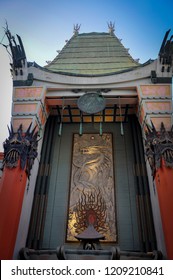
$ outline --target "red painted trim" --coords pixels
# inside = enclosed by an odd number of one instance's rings
[[[20,168],[19,162],[17,167],[10,169],[5,167],[2,176],[0,183],[0,259],[12,259],[15,245],[16,239],[20,218],[24,194],[27,181],[27,176],[25,171]]]
[[[4,156],[4,153],[2,152],[0,152],[0,160],[3,160]]]
[[[161,215],[164,234],[167,253],[168,259],[169,259],[173,260],[173,169],[165,166],[164,161],[162,161],[162,167],[157,170],[155,179],[157,190],[160,208]]]

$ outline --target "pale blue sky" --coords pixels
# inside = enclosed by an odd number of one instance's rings
[[[115,35],[122,40],[124,46],[130,49],[130,53],[134,59],[140,58],[141,64],[151,58],[156,59],[166,31],[171,27],[173,32],[173,1],[165,0],[108,0],[48,0],[32,0],[28,1],[20,0],[0,0],[0,42],[7,44],[6,38],[2,41],[4,33],[5,20],[8,21],[9,28],[13,34],[19,34],[23,41],[28,61],[35,61],[42,66],[45,65],[45,60],[52,60],[57,54],[56,50],[60,50],[65,45],[65,40],[69,39],[73,34],[73,25],[77,23],[81,24],[80,33],[96,31],[97,32],[107,32],[107,22],[111,21],[115,23]],[[0,103],[1,107],[0,114],[0,151],[2,151],[2,143],[8,135],[7,130],[7,125],[10,121],[11,107],[12,86],[9,70],[9,59],[4,47],[0,46],[0,74],[1,78],[0,87]]]

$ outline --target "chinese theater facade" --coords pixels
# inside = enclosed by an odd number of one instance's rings
[[[141,64],[130,56],[128,51],[114,33],[114,25],[110,22],[108,32],[80,33],[80,25],[75,25],[73,35],[53,61],[42,67],[34,62],[28,62],[20,35],[13,38],[7,26],[6,32],[13,61],[11,65],[13,76],[13,93],[11,125],[9,125],[9,136],[4,142],[4,151],[1,155],[2,172],[0,182],[0,259],[173,259],[173,184],[173,170],[172,81],[173,41],[171,41],[170,30],[166,32],[157,59]]]

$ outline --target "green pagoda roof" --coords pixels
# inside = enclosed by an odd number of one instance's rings
[[[86,33],[76,34],[72,36],[72,37],[52,62],[44,67],[50,71],[68,75],[89,76],[94,76],[115,74],[121,72],[131,70],[141,65],[131,57],[127,49],[123,46],[118,38],[114,34],[106,33],[101,33],[94,32],[90,33]]]

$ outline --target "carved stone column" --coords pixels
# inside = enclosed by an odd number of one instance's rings
[[[12,126],[9,130],[9,137],[4,143],[4,151],[3,172],[0,184],[0,248],[0,259],[12,259],[16,238],[19,223],[25,189],[26,189],[27,179],[29,178],[31,169],[35,158],[37,155],[37,133],[34,128],[30,133],[31,124],[26,132],[27,133],[23,133],[21,125],[17,132],[14,132]]]

